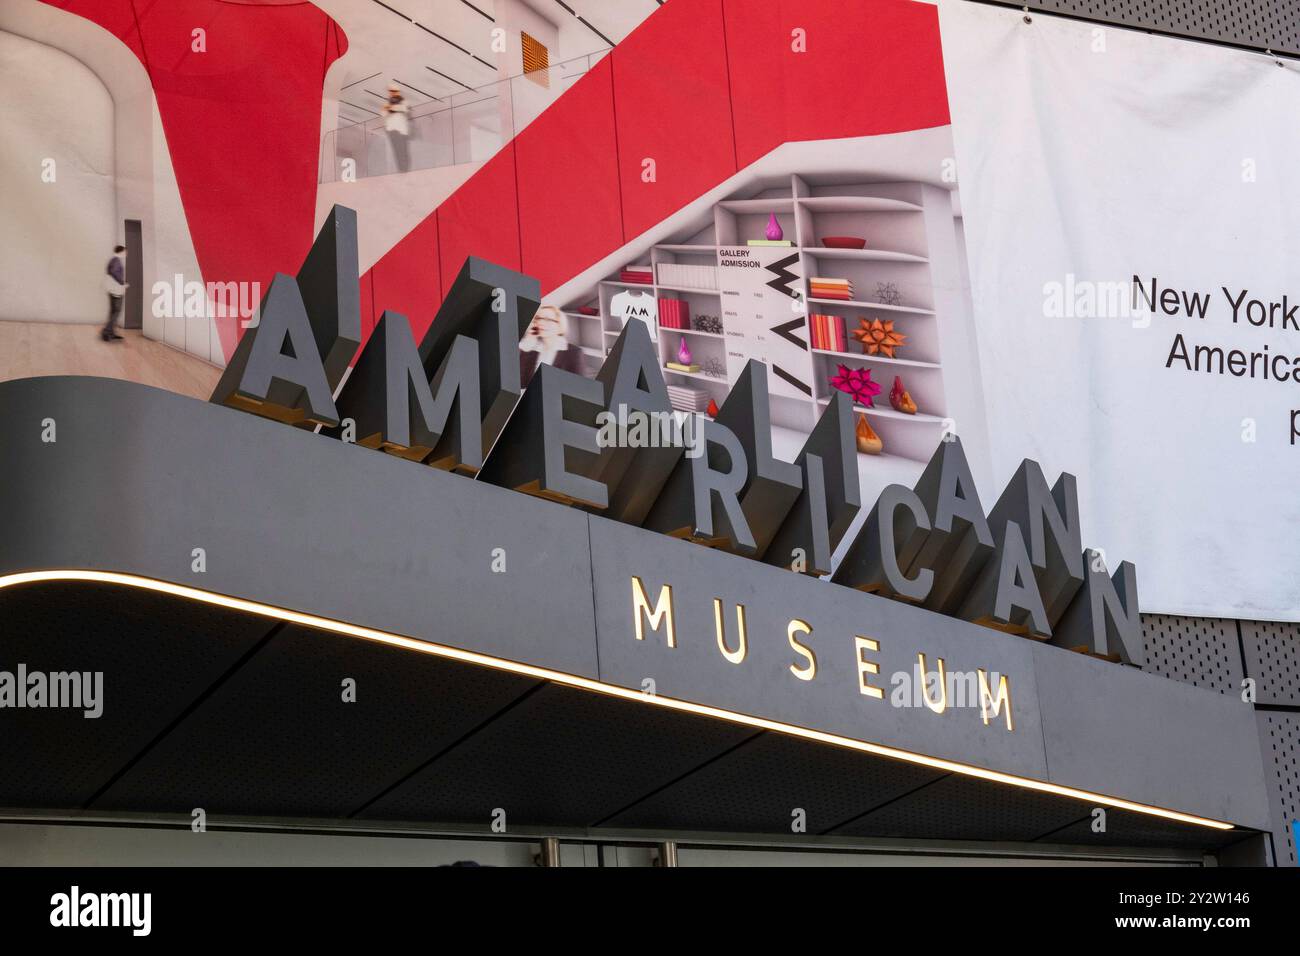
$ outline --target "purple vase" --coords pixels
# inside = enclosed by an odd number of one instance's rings
[[[783,239],[783,232],[775,214],[776,213],[770,213],[769,221],[765,229],[765,236],[767,240],[774,241],[779,241]]]

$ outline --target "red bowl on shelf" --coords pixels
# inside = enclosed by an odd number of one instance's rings
[[[848,236],[828,236],[821,239],[823,247],[830,248],[861,249],[865,248],[866,242],[864,238]]]

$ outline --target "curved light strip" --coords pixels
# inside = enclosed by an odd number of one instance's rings
[[[940,770],[1218,830],[1232,830],[1234,825],[1190,814],[933,757],[692,702],[648,694],[591,679],[360,626],[155,579],[124,573],[88,570],[62,569],[15,573],[0,577],[0,589],[31,583],[73,581],[115,584],[161,593],[418,652],[520,674],[610,696],[722,720],[895,759]]]

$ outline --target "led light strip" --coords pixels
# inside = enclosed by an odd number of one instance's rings
[[[0,576],[0,589],[31,583],[78,581],[122,585],[161,593],[413,651],[537,678],[618,698],[727,721],[976,778],[1218,830],[1232,830],[1234,825],[1203,817],[969,765],[687,701],[649,694],[591,679],[360,626],[155,579],[124,573],[88,570],[64,569],[16,573]]]

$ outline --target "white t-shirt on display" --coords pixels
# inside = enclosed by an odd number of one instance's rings
[[[657,341],[657,298],[652,294],[639,292],[625,291],[617,294],[612,298],[610,307],[612,316],[623,320],[623,326],[630,319],[638,319],[646,323],[652,341]]]

